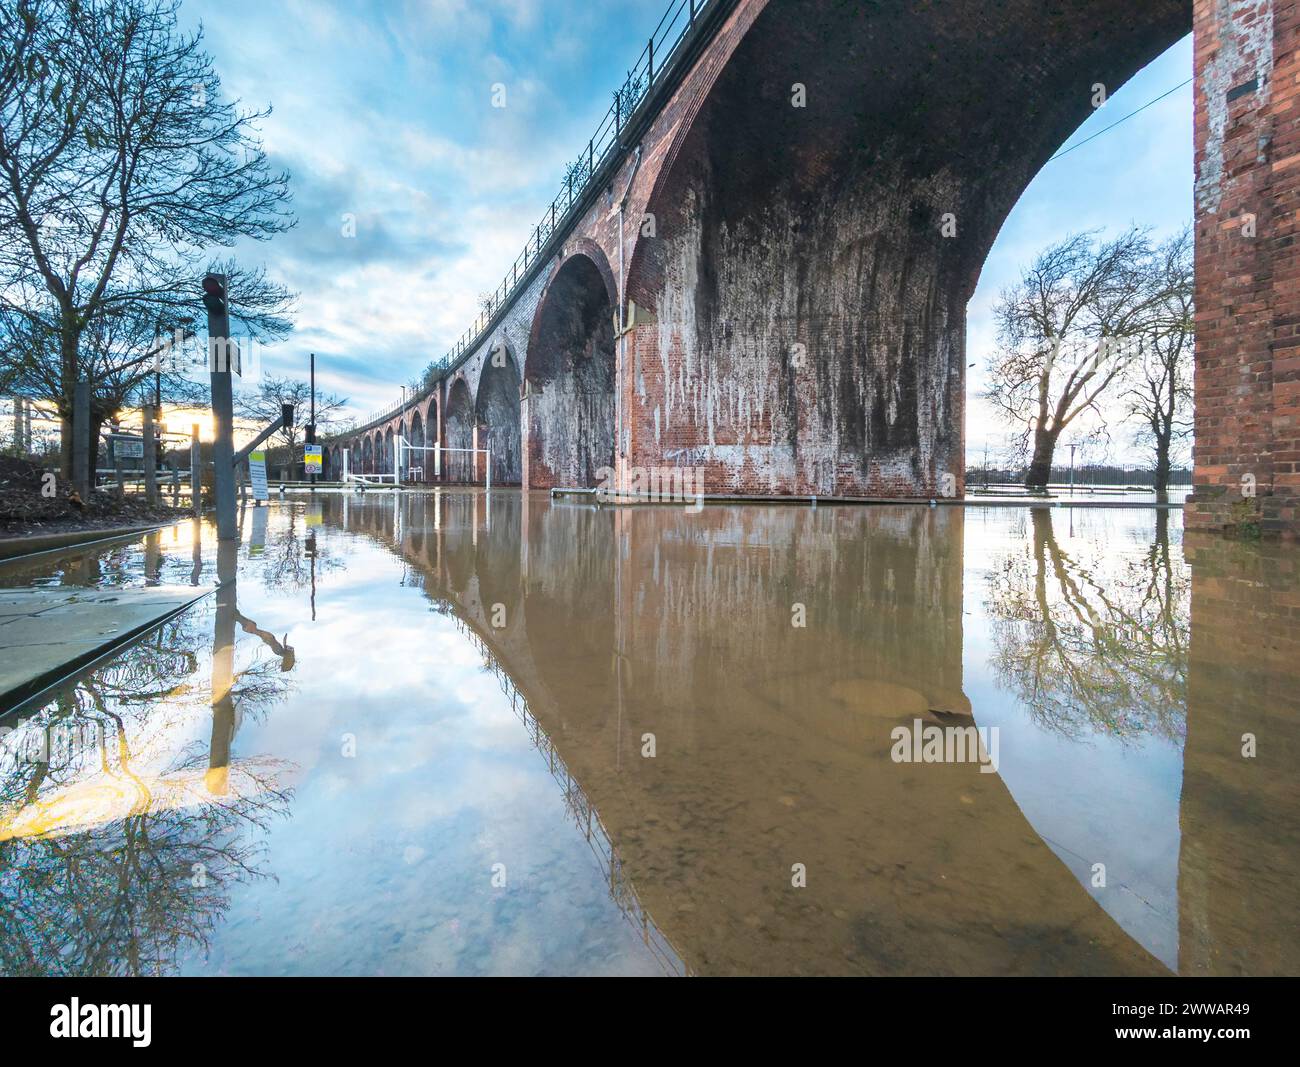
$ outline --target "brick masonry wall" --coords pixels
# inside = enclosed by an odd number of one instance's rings
[[[1300,531],[1300,277],[1295,241],[1300,201],[1300,111],[1296,108],[1300,69],[1296,54],[1300,7],[1292,0],[1195,0],[1196,306],[1195,490],[1185,513],[1190,530],[1251,526],[1292,536]]]
[[[1011,0],[956,12],[946,5],[746,5],[696,68],[699,84],[678,96],[682,117],[666,150],[660,142],[646,155],[659,168],[645,204],[657,233],[637,236],[626,291],[646,311],[621,378],[621,403],[632,466],[702,468],[707,491],[767,495],[803,494],[924,499],[963,491],[966,308],[989,248],[1024,187],[1089,113],[1092,84],[1119,85],[1186,32],[1192,11],[1187,0],[1151,0],[1138,8],[1111,0],[1059,7]],[[852,64],[828,61],[830,45],[854,56]]]

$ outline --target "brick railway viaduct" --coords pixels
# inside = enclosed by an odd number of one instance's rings
[[[394,435],[420,445],[491,448],[494,483],[536,488],[594,485],[607,467],[627,486],[640,468],[701,468],[708,493],[918,499],[963,491],[966,306],[997,232],[1029,181],[1090,113],[1095,84],[1113,89],[1191,30],[1195,40],[1195,200],[1197,336],[1195,488],[1187,524],[1212,529],[1249,520],[1281,533],[1300,533],[1300,263],[1292,248],[1300,215],[1300,127],[1295,49],[1300,11],[1296,0],[880,0],[852,3],[781,0],[693,0],[696,14],[576,193],[534,231],[523,259],[471,334],[455,348],[419,396],[328,443],[327,469],[337,472],[344,447],[357,472],[391,471]],[[441,470],[443,481],[482,480],[482,465],[462,457]],[[428,461],[414,480],[433,480]]]

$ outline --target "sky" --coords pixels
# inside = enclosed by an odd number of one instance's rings
[[[495,289],[561,183],[565,164],[589,138],[668,0],[184,0],[182,16],[189,28],[201,24],[225,92],[253,108],[273,107],[260,128],[272,162],[290,171],[297,227],[269,243],[234,250],[300,294],[295,330],[286,342],[263,351],[263,372],[306,378],[309,352],[316,352],[318,388],[349,398],[349,413],[361,417],[400,398],[400,388],[451,347],[478,313],[478,294]],[[992,305],[1040,249],[1081,228],[1118,232],[1132,222],[1152,227],[1157,238],[1180,230],[1192,217],[1192,90],[1190,84],[1104,135],[1046,165],[1006,222],[986,264],[968,314],[968,462],[979,463],[986,445],[997,456],[1007,435],[981,398],[984,366],[993,344]],[[1124,85],[1062,147],[1077,143],[1191,77],[1190,35]],[[506,107],[492,107],[493,85],[505,85]],[[355,218],[355,237],[343,237],[344,216]]]

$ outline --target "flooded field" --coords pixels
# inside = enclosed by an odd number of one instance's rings
[[[0,584],[223,584],[214,594],[39,704],[6,718],[0,746],[0,974],[1264,974],[1300,972],[1300,626],[1300,552],[1293,547],[1184,538],[1177,510],[724,506],[603,509],[506,491],[421,495],[320,495],[245,513],[240,546],[219,553],[212,528],[195,523],[127,543],[0,568]]]

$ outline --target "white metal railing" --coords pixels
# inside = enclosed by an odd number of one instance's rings
[[[391,482],[395,487],[399,484],[396,472],[390,473],[385,472],[381,473],[357,474],[351,471],[349,467],[349,449],[342,449],[342,480],[344,484],[355,483],[363,485],[382,485]]]
[[[437,444],[430,446],[415,446],[399,435],[394,438],[394,469],[399,473],[402,469],[402,452],[433,452],[435,477],[441,477],[443,453],[479,455],[485,456],[485,488],[491,490],[491,455],[489,449],[463,448],[448,447]]]
[[[441,477],[443,454],[467,454],[484,456],[485,488],[491,490],[491,454],[488,448],[458,448],[442,446],[438,444],[431,446],[418,446],[410,444],[404,437],[395,436],[393,450],[393,470],[388,472],[356,473],[350,469],[350,449],[342,449],[342,480],[344,484],[355,483],[363,485],[392,485],[399,488],[402,483],[403,453],[433,452],[435,477]]]

